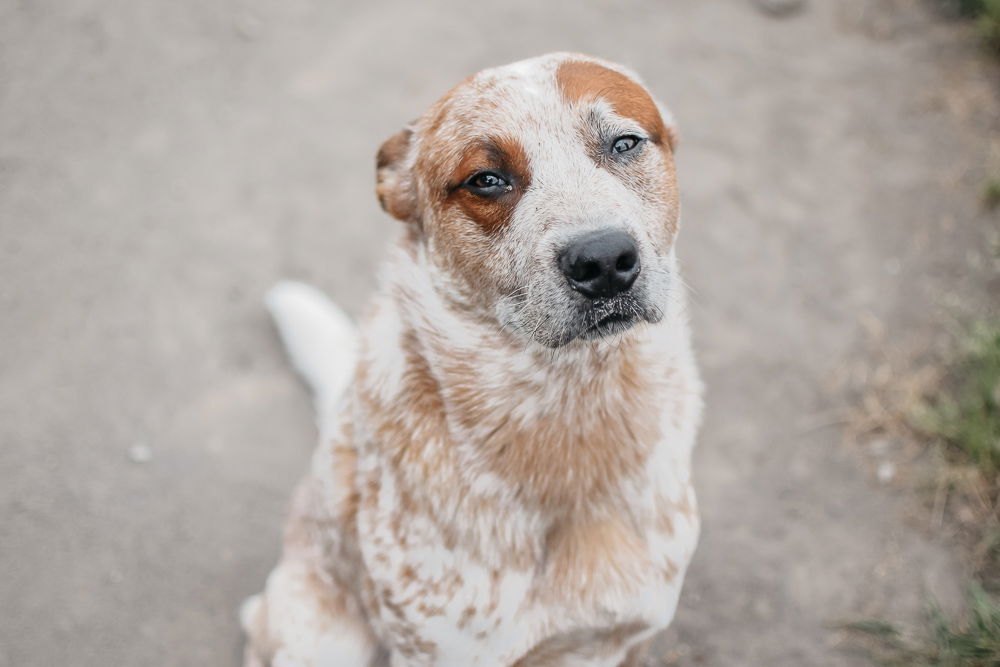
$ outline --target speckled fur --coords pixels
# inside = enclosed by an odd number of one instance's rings
[[[351,385],[331,410],[320,406],[323,437],[292,505],[283,554],[263,593],[248,600],[241,615],[249,638],[246,665],[302,666],[425,665],[459,666],[638,665],[647,640],[671,622],[699,528],[689,462],[702,404],[674,251],[679,215],[672,155],[676,138],[669,119],[628,70],[579,55],[554,54],[483,72],[463,82],[411,126],[385,143],[379,156],[378,195],[386,210],[406,223],[383,273],[382,287],[360,329],[360,350]],[[639,246],[643,269],[628,306],[644,321],[621,333],[593,340],[581,339],[584,307],[555,267],[554,252],[574,234],[608,225],[626,230]],[[486,139],[502,145],[516,182],[497,206],[456,195],[454,185],[491,156],[468,157]],[[639,155],[613,164],[597,153],[606,133],[634,132],[648,139]]]

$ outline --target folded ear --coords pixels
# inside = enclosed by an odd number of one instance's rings
[[[402,221],[414,221],[416,214],[416,197],[411,168],[412,162],[410,155],[413,133],[410,128],[405,128],[384,142],[377,153],[376,168],[376,194],[383,209],[394,217]]]

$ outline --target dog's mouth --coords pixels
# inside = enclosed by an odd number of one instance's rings
[[[633,314],[617,311],[604,314],[587,326],[579,337],[586,339],[596,339],[615,335],[626,331],[639,321],[640,318]]]
[[[634,323],[636,318],[634,316],[621,313],[615,313],[603,317],[589,328],[590,331],[601,332],[613,332],[630,326]]]
[[[519,317],[503,326],[520,332],[526,337],[549,348],[559,348],[576,341],[597,341],[629,334],[643,323],[656,324],[664,318],[664,310],[652,299],[641,288],[611,298],[587,300],[579,298],[573,300],[565,310],[556,307],[548,308],[540,312],[528,309],[516,313]],[[522,297],[521,306],[532,305],[536,307],[543,304]],[[505,321],[501,314],[500,321]]]

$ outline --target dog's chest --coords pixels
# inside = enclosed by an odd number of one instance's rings
[[[465,665],[521,665],[544,664],[614,665],[633,642],[667,625],[672,618],[686,566],[697,538],[697,522],[688,488],[679,482],[667,497],[659,498],[640,530],[610,518],[558,522],[544,530],[532,531],[538,525],[508,506],[462,516],[459,520],[476,521],[479,539],[473,543],[458,539],[418,512],[400,516],[399,493],[382,487],[378,496],[362,503],[358,527],[365,567],[366,602],[382,637],[408,664]],[[391,475],[384,475],[383,484],[392,484]]]

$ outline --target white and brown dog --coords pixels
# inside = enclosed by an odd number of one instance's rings
[[[583,55],[553,54],[478,73],[460,84],[414,123],[384,143],[377,157],[377,192],[384,209],[407,224],[387,265],[382,288],[358,334],[345,316],[310,287],[282,283],[268,299],[295,364],[315,390],[322,435],[310,472],[295,495],[281,559],[262,593],[249,599],[242,610],[248,665],[300,666],[427,665],[455,666],[639,664],[651,635],[670,624],[699,529],[689,467],[701,402],[674,248],[680,215],[673,157],[675,134],[667,115],[630,71]]]

